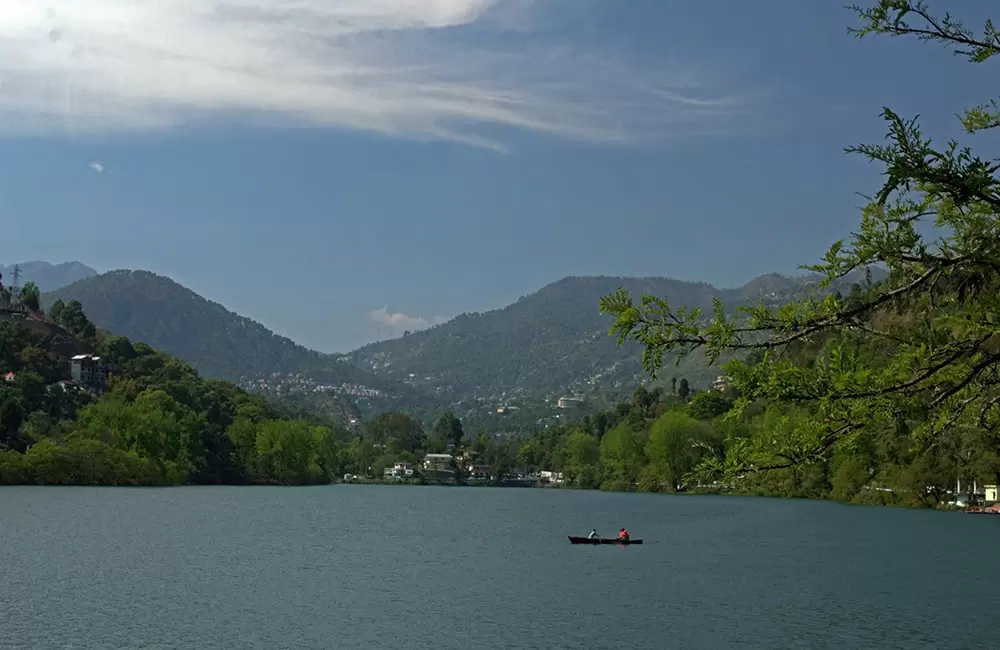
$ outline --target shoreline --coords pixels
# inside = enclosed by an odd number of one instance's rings
[[[668,492],[607,490],[550,484],[540,485],[500,485],[487,481],[460,481],[440,479],[416,480],[355,479],[347,481],[339,480],[326,483],[305,483],[299,484],[268,482],[154,485],[104,484],[0,484],[0,489],[18,487],[61,488],[95,488],[112,489],[116,488],[147,489],[218,487],[251,487],[305,488],[354,485],[363,486],[433,487],[562,490],[631,494],[643,494],[667,496],[708,497],[715,496],[757,498],[827,502],[848,506],[862,507],[895,508],[969,514],[995,514],[991,512],[980,512],[981,506],[951,506],[944,504],[916,506],[894,503],[858,503],[825,498],[774,495],[755,492],[729,491],[702,489]]]

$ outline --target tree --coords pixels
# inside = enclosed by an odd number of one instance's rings
[[[710,391],[696,394],[687,405],[688,411],[694,418],[700,420],[710,420],[723,415],[728,412],[732,405],[732,402],[719,393],[714,391]]]
[[[104,337],[99,346],[100,353],[114,363],[123,364],[135,358],[136,354],[131,342],[127,337],[113,335],[109,335]]]
[[[569,436],[565,443],[565,457],[563,468],[565,478],[570,484],[585,488],[598,487],[600,480],[599,474],[600,448],[597,438],[582,432],[576,432]]]
[[[640,480],[641,487],[651,491],[674,491],[679,489],[686,474],[690,472],[705,452],[704,445],[711,441],[710,430],[702,423],[679,410],[674,410],[666,413],[653,424],[649,437],[644,449],[647,464],[643,469]]]
[[[654,376],[668,353],[679,359],[700,348],[713,363],[723,354],[756,349],[765,352],[759,363],[730,361],[725,370],[741,393],[733,417],[750,404],[761,400],[807,404],[812,411],[802,427],[729,445],[725,458],[710,459],[701,469],[705,475],[743,476],[747,473],[824,462],[865,434],[888,440],[901,435],[915,445],[927,448],[956,426],[972,426],[984,430],[995,449],[1000,449],[1000,274],[1000,186],[996,156],[981,157],[956,142],[936,148],[915,122],[885,108],[886,144],[853,146],[846,149],[885,166],[885,183],[864,208],[858,233],[833,245],[821,263],[805,268],[825,275],[825,284],[877,265],[888,270],[888,279],[877,285],[861,286],[843,301],[834,294],[797,301],[782,307],[745,307],[730,315],[717,300],[710,318],[695,310],[675,309],[662,299],[646,295],[638,305],[624,289],[602,299],[602,310],[617,317],[612,330],[621,342],[632,339],[643,345],[643,365]],[[862,25],[850,31],[860,37],[878,33],[942,42],[973,62],[984,62],[1000,53],[1000,38],[990,21],[981,36],[948,15],[934,16],[923,1],[881,0],[869,8],[852,7]],[[960,121],[968,134],[1000,127],[1000,105],[993,101],[965,111]],[[805,362],[793,353],[804,346],[819,347],[815,362]]]
[[[688,381],[686,378],[682,378],[680,381],[677,393],[679,397],[683,400],[687,399],[691,392],[690,386]]]
[[[640,385],[634,390],[632,397],[632,405],[635,410],[644,417],[648,414],[655,402],[655,397],[644,387]]]
[[[21,289],[20,294],[20,303],[32,311],[38,311],[40,308],[41,293],[39,288],[36,283],[32,281],[27,281]]]
[[[387,447],[394,446],[397,453],[404,451],[414,452],[420,448],[424,440],[424,432],[420,422],[403,413],[397,412],[390,412],[381,414],[369,422],[366,427],[370,439],[373,443]]]
[[[433,432],[433,439],[436,450],[440,452],[444,452],[450,443],[456,450],[460,448],[464,433],[461,420],[449,411],[442,415],[435,425]]]
[[[603,474],[602,488],[620,491],[631,491],[636,482],[643,464],[642,445],[634,430],[626,423],[622,423],[606,434],[600,442],[600,457]]]
[[[84,313],[81,303],[77,300],[73,300],[68,303],[60,310],[58,324],[62,325],[70,333],[81,338],[90,340],[96,336],[96,329]]]
[[[65,308],[65,304],[63,300],[57,299],[51,306],[49,309],[49,319],[58,324],[61,324],[61,317],[62,313]]]

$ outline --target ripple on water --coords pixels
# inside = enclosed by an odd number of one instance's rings
[[[568,491],[334,486],[311,488],[187,488],[171,489],[5,488],[0,491],[0,598],[0,648],[374,648],[403,644],[447,650],[483,646],[519,648],[645,647],[654,648],[996,648],[995,628],[966,621],[990,621],[1000,602],[993,588],[1000,573],[990,562],[977,569],[955,548],[992,548],[1000,521],[938,513],[841,506],[828,503],[721,497],[673,497]],[[623,525],[646,542],[639,548],[569,546],[565,536],[596,529],[608,535]]]

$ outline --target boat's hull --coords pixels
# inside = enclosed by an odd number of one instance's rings
[[[614,538],[593,538],[568,536],[571,544],[582,544],[599,545],[603,544],[622,545],[627,545],[642,544],[644,540],[640,539],[621,540]]]

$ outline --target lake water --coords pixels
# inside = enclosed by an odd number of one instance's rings
[[[967,649],[999,647],[1000,565],[993,561],[1000,531],[1000,518],[933,512],[844,506],[832,503],[720,497],[677,497],[557,490],[360,486],[328,486],[309,488],[0,488],[0,648],[132,648],[434,648],[444,650],[478,648],[834,648]],[[625,525],[643,546],[571,546],[566,534],[586,535],[593,526],[606,536]]]

